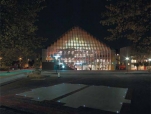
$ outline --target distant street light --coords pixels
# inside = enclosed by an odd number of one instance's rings
[[[65,67],[63,64],[62,68],[64,69]]]
[[[22,59],[20,56],[19,60],[21,61]]]
[[[148,62],[149,60],[149,66],[151,66],[151,59],[149,57]]]
[[[20,70],[21,68],[21,62],[22,58],[20,56],[19,60],[20,66]]]
[[[126,57],[126,60],[129,60],[129,57]]]
[[[128,73],[128,63],[129,57],[124,58],[126,59],[126,69]]]
[[[58,55],[56,55],[52,57],[56,58],[55,59],[55,64],[56,68],[55,66],[56,70],[56,74],[57,73],[58,67],[58,61],[57,61],[59,57],[60,59],[60,56]],[[59,63],[60,65],[60,61],[59,59]]]
[[[151,58],[148,59],[149,63],[149,73],[151,69]]]
[[[2,66],[2,60],[1,62],[2,58],[1,56],[0,59],[0,66]]]

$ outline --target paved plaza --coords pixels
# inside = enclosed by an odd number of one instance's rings
[[[114,114],[118,113],[123,114],[150,114],[150,94],[151,74],[144,72],[138,71],[140,72],[121,72],[109,71],[111,72],[103,71],[58,71],[61,77],[58,77],[58,74],[53,71],[43,71],[42,73],[43,77],[39,78],[31,78],[27,77],[27,73],[20,74],[16,75],[12,75],[12,77],[19,77],[19,79],[15,81],[11,81],[10,83],[1,83],[0,106],[0,110],[2,114],[7,112],[9,114],[24,114],[22,113],[39,114]]]
[[[31,70],[13,70],[8,73],[7,71],[0,71],[0,85],[3,85],[11,82],[17,80],[21,78],[24,78],[28,76],[26,75],[30,73],[34,70],[29,69]]]

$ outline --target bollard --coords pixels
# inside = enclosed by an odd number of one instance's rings
[[[60,77],[60,73],[58,73],[58,79]]]

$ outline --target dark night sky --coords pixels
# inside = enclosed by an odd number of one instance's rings
[[[47,46],[51,44],[59,38],[60,38],[60,36],[75,26],[78,26],[85,30],[92,35],[101,41],[102,41],[108,45],[112,48],[116,49],[121,47],[124,46],[123,41],[119,40],[120,41],[109,42],[105,40],[103,38],[109,34],[106,32],[107,27],[102,26],[100,23],[101,17],[101,13],[105,11],[105,5],[109,3],[110,2],[106,2],[106,0],[46,0],[45,4],[48,6],[40,12],[39,15],[39,21],[37,24],[39,29],[37,33],[38,33],[38,36],[49,38],[48,39],[47,43],[45,43],[45,46]]]

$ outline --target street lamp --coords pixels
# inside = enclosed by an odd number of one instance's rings
[[[128,73],[128,63],[129,57],[124,58],[126,59],[126,69]]]
[[[21,61],[22,59],[20,56],[19,60]]]
[[[58,70],[57,65],[58,65],[58,61],[57,61],[60,56],[58,55],[56,55],[52,57],[56,58],[55,59],[56,72],[57,74],[57,68]],[[60,59],[59,62],[60,64]]]
[[[27,66],[25,67],[29,68],[30,65],[29,64],[30,59],[28,57],[27,62]]]
[[[19,60],[20,64],[20,70],[21,68],[21,62],[22,58],[20,56]]]
[[[151,69],[151,58],[148,59],[149,63],[149,73]]]
[[[2,60],[1,62],[2,58],[1,56],[0,59],[0,66],[2,66]]]
[[[129,60],[129,57],[126,57],[126,60]]]

